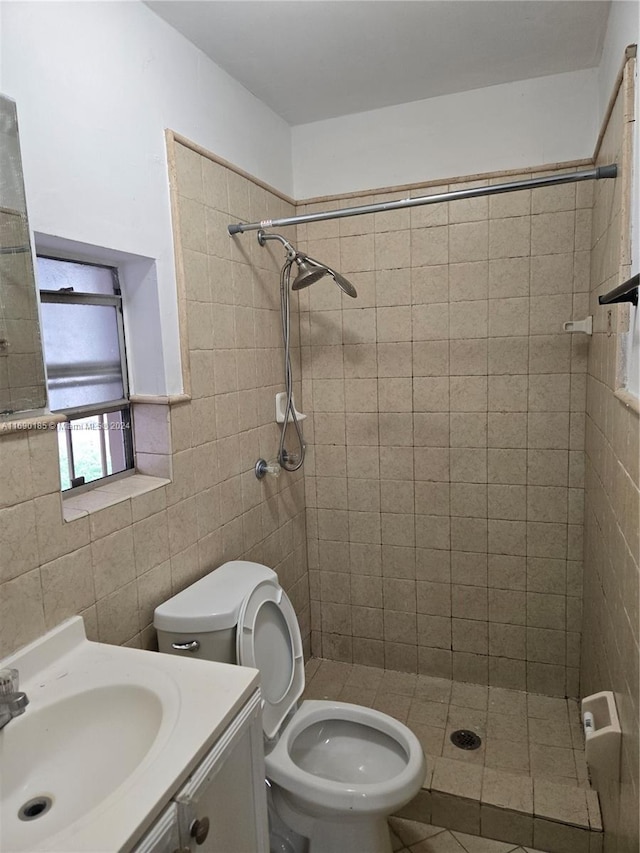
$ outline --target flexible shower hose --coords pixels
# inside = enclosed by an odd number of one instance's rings
[[[286,401],[278,454],[278,461],[282,468],[289,472],[294,472],[300,469],[304,462],[306,447],[293,403],[293,379],[290,354],[290,274],[294,258],[288,258],[281,269],[280,288],[281,317],[284,349],[284,365]],[[299,456],[290,453],[284,448],[287,426],[289,422],[289,413],[293,422],[300,450]]]

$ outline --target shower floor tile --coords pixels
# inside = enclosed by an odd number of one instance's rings
[[[505,853],[542,850],[552,853],[599,853],[602,848],[602,831],[597,794],[590,789],[578,701],[563,699],[314,658],[306,666],[307,683],[303,698],[336,700],[371,706],[405,723],[420,740],[427,759],[427,772],[422,792],[392,820],[396,850],[417,853]],[[481,737],[480,748],[465,751],[451,741],[452,732],[463,729]]]
[[[322,698],[361,704],[387,713],[409,726],[420,740],[426,755],[554,781],[567,785],[589,789],[589,785],[578,702],[571,699],[560,699],[500,688],[496,688],[313,658],[306,667],[307,684],[303,698]],[[452,732],[459,729],[471,730],[480,736],[482,743],[478,750],[464,750],[454,746],[450,739]]]

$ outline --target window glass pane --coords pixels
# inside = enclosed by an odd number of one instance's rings
[[[43,340],[48,377],[50,408],[54,411],[87,405],[101,404],[120,399],[124,396],[124,388],[120,355],[116,307],[112,306],[52,303],[44,302],[42,306]]]
[[[73,478],[83,477],[85,484],[128,469],[125,445],[130,427],[128,410],[101,415],[72,420],[59,426],[58,430],[60,457],[60,473],[63,491],[71,487],[70,473],[67,458],[67,436],[69,436],[73,452]]]
[[[114,272],[112,268],[42,257],[38,257],[38,284],[40,289],[56,291],[71,287],[76,292],[110,295],[114,295]]]
[[[84,477],[86,483],[104,477],[107,471],[103,471],[100,442],[101,442],[101,424],[102,416],[94,416],[69,422],[65,427],[71,430],[71,440],[73,449],[74,471],[75,478]]]
[[[69,460],[67,440],[67,435],[66,424],[59,424],[57,433],[58,441],[59,460],[60,472],[61,490],[65,490],[71,487]]]

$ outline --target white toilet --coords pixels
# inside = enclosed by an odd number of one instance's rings
[[[301,636],[294,609],[272,570],[256,563],[236,561],[225,564],[157,608],[153,620],[158,633],[160,651],[256,667],[261,671],[266,772],[270,786],[272,842],[272,851],[303,853],[392,853],[386,818],[411,800],[420,790],[425,774],[425,758],[419,741],[405,725],[383,713],[357,705],[330,701],[307,700],[297,705],[304,688],[304,666]]]

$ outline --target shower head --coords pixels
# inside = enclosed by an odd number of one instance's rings
[[[296,253],[295,260],[298,266],[298,273],[292,285],[292,290],[299,290],[307,287],[314,283],[324,276],[327,275],[331,277],[344,293],[353,298],[357,298],[357,293],[354,287],[349,281],[334,270],[326,265],[299,252]]]
[[[326,271],[324,267],[311,261],[305,256],[297,252],[294,259],[298,267],[298,271],[292,285],[292,290],[301,290],[311,285],[326,275]]]
[[[280,235],[271,234],[259,229],[257,236],[259,244],[263,247],[268,239],[278,240],[286,248],[288,263],[297,263],[298,271],[291,287],[292,290],[301,290],[313,284],[326,275],[330,276],[345,294],[353,298],[357,298],[357,292],[354,286],[344,277],[328,266],[294,249],[294,247]]]

